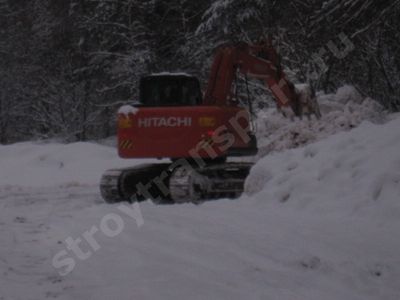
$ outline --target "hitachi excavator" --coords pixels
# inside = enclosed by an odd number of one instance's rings
[[[129,168],[108,170],[103,174],[100,185],[101,195],[108,204],[123,201],[138,201],[150,199],[157,203],[179,203],[188,202],[197,203],[210,199],[225,197],[234,198],[240,196],[243,191],[244,182],[252,166],[252,162],[227,162],[226,158],[234,156],[251,156],[257,154],[257,143],[252,126],[250,110],[237,96],[235,90],[237,73],[260,79],[266,83],[273,95],[279,109],[286,116],[320,115],[313,93],[297,89],[286,77],[281,66],[279,57],[271,42],[262,42],[251,45],[244,43],[222,46],[217,49],[204,96],[201,92],[199,80],[191,75],[180,73],[162,73],[145,76],[140,81],[140,99],[129,106],[123,106],[118,113],[118,155],[123,158],[165,158],[171,161],[149,164],[144,164]]]

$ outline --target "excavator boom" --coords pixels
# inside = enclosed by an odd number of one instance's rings
[[[263,80],[273,95],[277,105],[278,109],[282,110],[286,115],[294,115],[301,118],[305,114],[313,114],[320,118],[320,113],[315,101],[315,98],[311,92],[305,93],[296,90],[295,86],[288,80],[284,72],[280,63],[280,58],[270,42],[256,45],[249,45],[245,43],[240,43],[234,46],[225,46],[218,49],[213,63],[204,99],[205,104],[218,105],[224,105],[233,99],[232,88],[236,73],[239,72],[247,76]]]

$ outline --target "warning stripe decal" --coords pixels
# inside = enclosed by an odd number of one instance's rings
[[[133,142],[130,140],[122,140],[119,144],[120,149],[131,149],[133,146]]]

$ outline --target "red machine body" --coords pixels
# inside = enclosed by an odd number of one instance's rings
[[[243,108],[233,106],[229,107],[209,106],[190,107],[184,106],[182,107],[148,108],[140,108],[136,113],[120,114],[119,119],[118,133],[119,155],[124,158],[149,158],[153,157],[160,158],[166,157],[175,158],[199,156],[203,157],[218,156],[251,155],[256,153],[256,147],[251,145],[240,137],[230,123],[238,124],[251,135],[249,125],[249,115]],[[231,144],[229,148],[223,147],[227,143]],[[231,133],[234,137],[228,136],[227,132]],[[219,138],[220,143],[215,142]]]

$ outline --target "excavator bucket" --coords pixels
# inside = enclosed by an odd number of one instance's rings
[[[298,115],[299,117],[306,116],[309,118],[313,115],[315,115],[319,120],[321,117],[321,115],[319,106],[316,97],[315,93],[311,87],[307,84],[299,84],[295,85],[295,90],[298,97],[297,96],[297,101],[296,105],[298,108]]]

